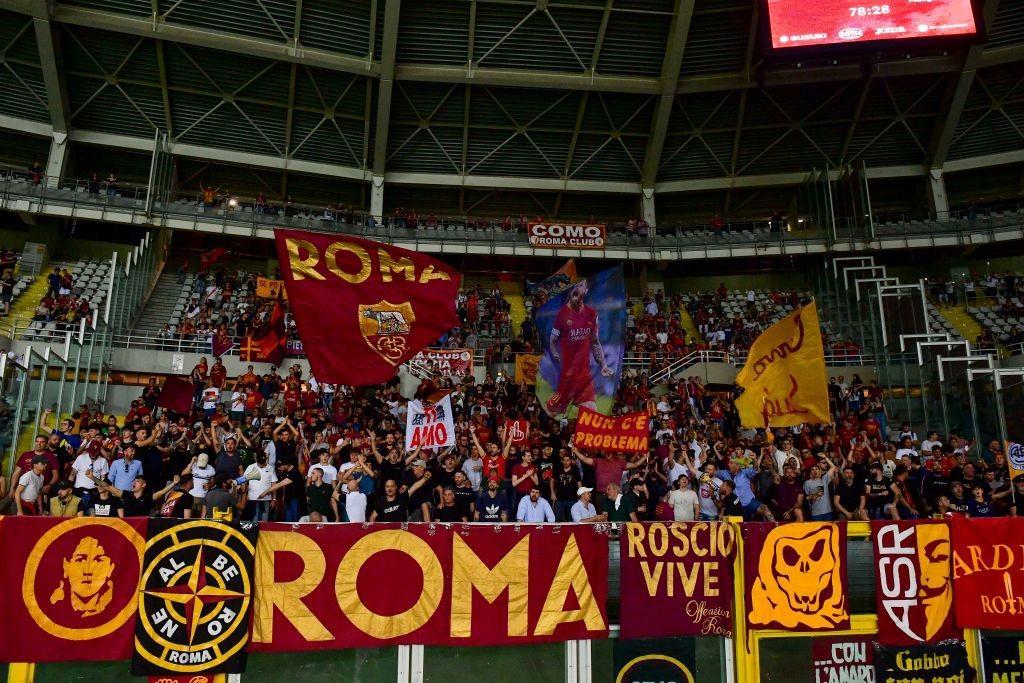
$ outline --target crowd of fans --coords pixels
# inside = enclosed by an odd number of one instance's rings
[[[86,410],[55,422],[49,411],[41,417],[34,448],[20,455],[3,504],[19,514],[198,517],[324,522],[407,521],[551,522],[555,521],[712,520],[737,515],[749,520],[901,519],[955,513],[978,517],[1018,513],[1015,492],[1024,496],[1024,481],[1010,483],[1005,455],[997,441],[983,448],[954,434],[918,436],[906,423],[898,429],[888,423],[878,383],[834,378],[828,386],[835,426],[809,425],[769,431],[740,427],[730,387],[705,387],[697,377],[681,378],[656,397],[642,379],[625,375],[616,402],[617,412],[645,411],[652,416],[649,452],[637,455],[579,452],[570,444],[573,422],[548,418],[530,386],[488,375],[482,382],[441,376],[423,380],[415,395],[428,400],[451,391],[456,427],[456,445],[439,451],[403,449],[407,400],[399,394],[397,380],[383,386],[356,389],[319,383],[295,365],[282,376],[274,369],[260,376],[252,369],[231,380],[219,359],[209,366],[204,359],[191,373],[194,390],[191,411],[179,415],[158,407],[161,388],[153,379],[123,418]],[[524,443],[514,445],[504,423],[513,417],[527,420],[531,427]]]
[[[93,312],[90,301],[76,285],[74,275],[65,267],[56,267],[46,276],[47,290],[34,310],[32,320],[47,323],[56,322],[61,330],[76,328],[83,318],[90,325]]]

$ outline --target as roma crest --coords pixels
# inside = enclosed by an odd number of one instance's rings
[[[252,597],[252,582],[257,526],[232,524],[214,521],[179,522],[172,520],[151,520],[139,592],[133,675],[165,673],[241,673],[245,667]]]
[[[397,365],[408,349],[406,336],[412,331],[412,326],[415,321],[415,316],[411,303],[407,301],[400,304],[394,304],[383,300],[375,304],[358,306],[358,313],[360,330],[365,341],[375,352],[392,365]]]

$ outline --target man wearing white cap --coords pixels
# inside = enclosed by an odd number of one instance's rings
[[[607,513],[598,514],[596,509],[591,501],[593,489],[581,486],[577,490],[578,501],[573,506],[570,513],[573,521],[579,523],[590,523],[607,521]]]

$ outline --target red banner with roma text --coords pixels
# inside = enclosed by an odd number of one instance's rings
[[[573,444],[579,451],[601,451],[647,453],[648,449],[649,427],[649,416],[645,413],[635,413],[614,417],[609,417],[585,407],[580,407],[576,423]]]
[[[1024,548],[1019,541],[1024,535],[1024,518],[993,518],[971,519],[958,516],[953,518],[952,527],[953,554],[952,559],[954,617],[957,627],[996,630],[1024,630]]]
[[[0,595],[0,662],[31,662],[121,660],[131,658],[138,601],[137,595],[146,540],[147,519],[143,518],[111,519],[88,517],[65,518],[43,517],[10,517],[0,520],[0,583],[4,588]]]
[[[749,629],[784,629],[792,631],[830,631],[847,629],[850,623],[846,553],[846,525],[827,522],[799,522],[783,524],[766,522],[743,524],[744,552],[744,584],[746,592],[747,620]]]
[[[274,230],[278,257],[293,316],[313,373],[319,382],[360,386],[384,383],[396,375],[398,367],[460,323],[454,306],[461,275],[442,262],[416,252],[352,236],[283,229]]]
[[[951,569],[951,544],[949,523],[943,520],[895,521],[877,520],[871,522],[871,535],[874,549],[878,627],[877,643],[890,646],[907,646],[933,643],[961,636],[953,625],[953,591]]]
[[[592,525],[523,526],[398,524],[354,525],[295,525],[269,523],[261,525],[256,559],[255,606],[250,651],[290,651],[370,647],[403,644],[482,646],[603,638],[608,634],[607,599],[608,537],[604,531]]]
[[[733,622],[734,572],[737,527],[727,522],[671,523],[625,523],[620,536],[621,598],[621,639],[687,636],[713,636],[732,637]]]

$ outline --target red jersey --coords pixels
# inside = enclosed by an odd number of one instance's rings
[[[589,365],[592,345],[597,331],[597,311],[589,306],[584,305],[577,311],[566,305],[557,314],[553,329],[557,329],[561,370],[560,376],[564,378],[569,375],[586,376],[589,380],[590,372]]]
[[[537,471],[536,466],[532,464],[528,465],[522,463],[518,463],[513,467],[512,474],[516,477],[521,477]],[[528,494],[534,485],[533,479],[528,476],[514,487],[520,494]]]
[[[486,455],[482,458],[483,464],[483,472],[484,478],[488,478],[492,476],[497,476],[501,481],[505,479],[507,459],[501,454],[494,456]]]
[[[32,459],[38,455],[41,455],[47,459],[47,464],[43,474],[44,483],[49,484],[52,476],[52,472],[59,470],[59,464],[54,454],[49,451],[45,451],[41,454],[38,454],[33,451],[27,451],[20,455],[17,462],[17,466],[20,473],[24,473],[32,468]]]

